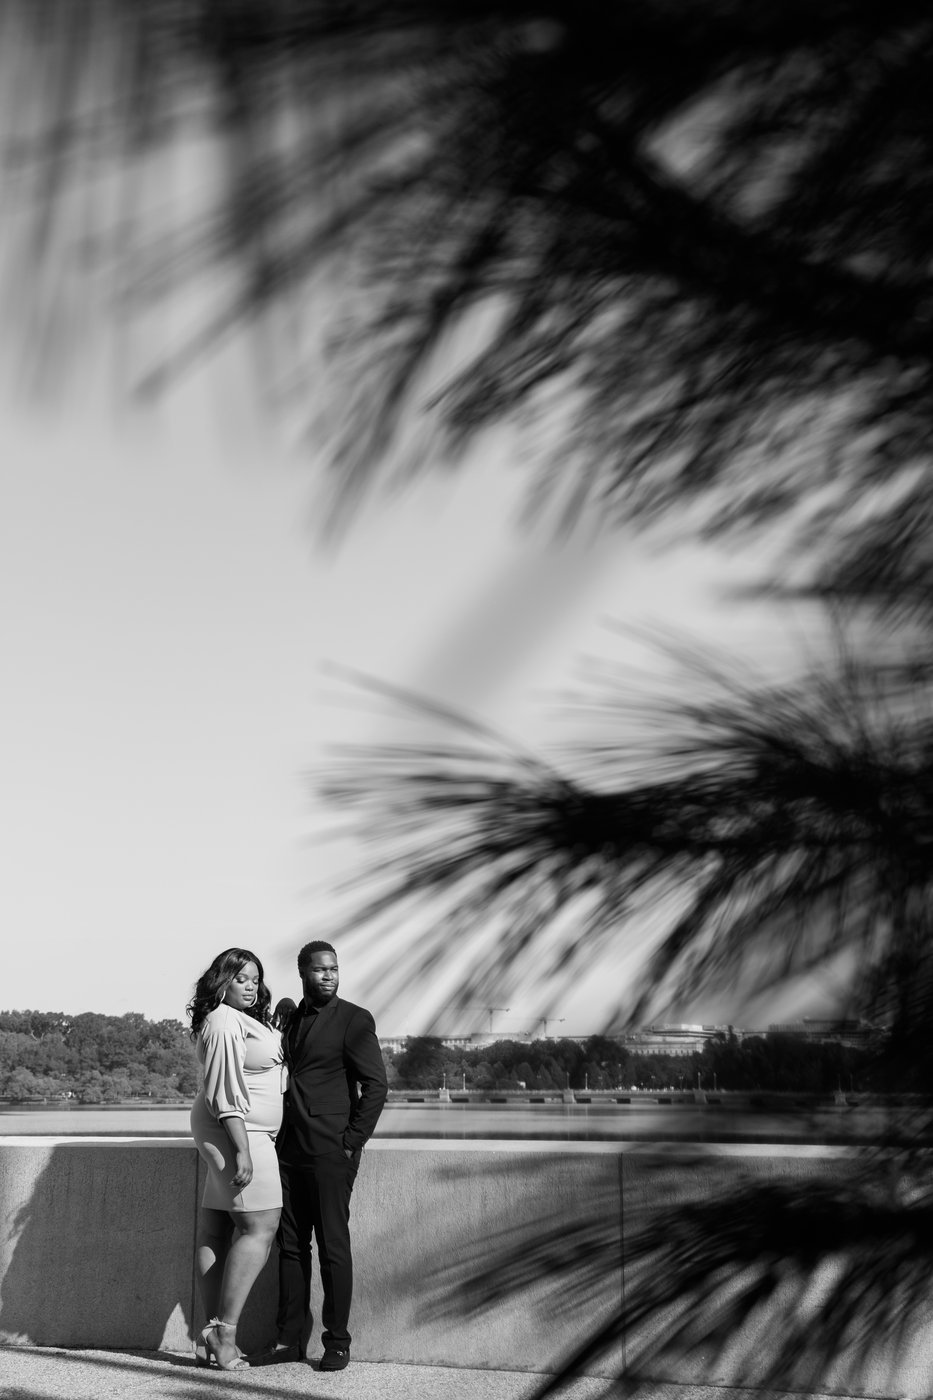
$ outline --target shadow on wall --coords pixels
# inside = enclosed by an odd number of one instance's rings
[[[0,1249],[0,1344],[158,1348],[188,1348],[194,1313],[192,1256],[194,1215],[199,1183],[196,1155],[190,1145],[79,1143],[25,1146],[0,1154],[0,1202],[2,1206]]]
[[[0,1152],[0,1344],[187,1351],[204,1319],[193,1272],[198,1206],[203,1188],[203,1169],[193,1143],[138,1140],[129,1143],[72,1141],[67,1143],[24,1145]],[[240,1341],[249,1349],[269,1335],[274,1318],[276,1287],[274,1258],[267,1266],[244,1312]]]
[[[619,1155],[614,1152],[528,1152],[503,1143],[498,1150],[472,1150],[466,1154],[435,1150],[379,1150],[378,1145],[366,1154],[354,1200],[354,1349],[363,1360],[543,1372],[578,1343],[583,1327],[616,1319],[621,1305],[621,1208]],[[569,1249],[527,1278],[527,1287],[511,1295],[501,1295],[479,1310],[466,1306],[465,1285],[499,1253],[505,1233],[518,1258],[532,1251],[543,1227],[564,1233]],[[570,1294],[562,1265],[572,1263],[590,1224],[604,1263],[595,1291],[585,1299]],[[610,1375],[616,1358],[609,1355],[591,1375]]]
[[[431,1297],[428,1315],[436,1327],[512,1315],[533,1307],[554,1321],[554,1368],[567,1376],[586,1374],[624,1377],[629,1395],[660,1382],[790,1391],[879,1395],[928,1394],[933,1361],[933,1314],[929,1301],[929,1277],[933,1254],[933,1187],[928,1153],[867,1150],[820,1160],[794,1153],[742,1158],[708,1154],[622,1154],[624,1293],[616,1310],[604,1306],[618,1276],[619,1240],[611,1189],[576,1202],[569,1216],[539,1197],[537,1221],[491,1214],[484,1235],[426,1277]],[[539,1398],[559,1389],[559,1381],[542,1381]],[[576,1319],[576,1337],[566,1337],[566,1318]],[[461,1188],[456,1172],[449,1174],[450,1191]]]

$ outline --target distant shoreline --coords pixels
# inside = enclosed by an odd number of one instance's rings
[[[874,1108],[910,1108],[933,1104],[933,1096],[915,1093],[889,1094],[838,1091],[834,1094],[785,1091],[713,1090],[591,1090],[575,1089],[541,1092],[518,1090],[452,1090],[432,1089],[390,1089],[387,1102],[396,1107],[416,1106],[464,1108],[474,1104],[492,1108],[565,1104],[598,1108],[637,1107],[687,1107],[728,1113],[734,1110],[796,1112]],[[19,1100],[0,1098],[0,1114],[56,1112],[184,1112],[190,1110],[193,1099],[159,1101],[131,1099],[108,1103],[84,1104],[75,1099]]]
[[[39,1111],[123,1111],[130,1109],[143,1111],[176,1110],[190,1109],[192,1100],[159,1101],[129,1099],[110,1103],[88,1104],[66,1099],[54,1099],[17,1100],[0,1098],[0,1113],[8,1112]]]

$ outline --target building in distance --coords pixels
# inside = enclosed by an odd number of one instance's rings
[[[685,1057],[702,1051],[706,1043],[716,1037],[726,1038],[731,1032],[740,1037],[748,1032],[734,1032],[733,1026],[706,1024],[681,1023],[649,1026],[617,1037],[631,1053],[642,1055],[662,1055]]]

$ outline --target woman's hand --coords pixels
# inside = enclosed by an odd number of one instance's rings
[[[237,1190],[242,1190],[250,1183],[253,1173],[253,1168],[250,1154],[247,1147],[236,1152],[236,1169],[231,1183]]]

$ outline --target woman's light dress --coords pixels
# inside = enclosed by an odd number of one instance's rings
[[[191,1110],[191,1133],[208,1170],[201,1206],[231,1212],[248,1212],[282,1207],[282,1194],[274,1142],[282,1121],[282,1098],[286,1077],[280,1033],[223,1003],[206,1017],[195,1048],[203,1069],[203,1085]],[[232,1116],[244,1120],[253,1167],[253,1177],[247,1187],[235,1192],[231,1184],[236,1168],[235,1149],[221,1120]]]

